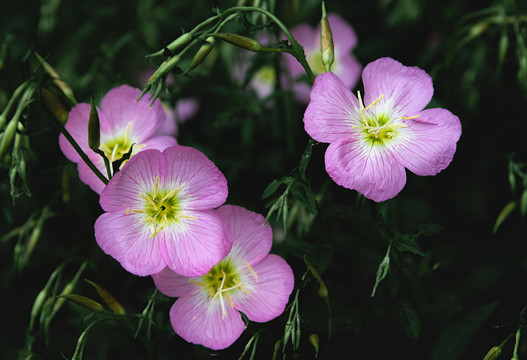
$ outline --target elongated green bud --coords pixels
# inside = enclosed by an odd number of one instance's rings
[[[11,145],[15,136],[18,122],[18,118],[13,117],[8,124],[0,139],[0,158],[1,158]]]
[[[114,314],[123,315],[125,315],[125,311],[123,307],[122,306],[112,294],[97,284],[89,280],[85,279],[86,282],[93,286],[101,298],[103,299],[107,306],[111,309]]]
[[[160,56],[164,54],[166,49],[167,49],[172,52],[174,52],[178,50],[189,43],[192,40],[193,36],[193,32],[189,32],[183,34],[166,46],[165,48],[158,51],[154,53],[147,55],[147,57],[153,57]]]
[[[192,60],[192,61],[189,67],[183,74],[183,75],[189,72],[195,68],[203,62],[203,61],[208,55],[210,53],[216,42],[215,37],[211,36],[210,36],[205,40],[205,44],[204,44],[200,47]]]
[[[308,337],[309,341],[315,349],[315,358],[318,358],[319,346],[319,338],[318,334],[314,333]]]
[[[262,44],[255,40],[241,35],[230,33],[212,33],[210,35],[220,39],[231,44],[247,50],[255,52],[259,52],[263,48]]]
[[[500,346],[495,346],[491,348],[483,359],[484,360],[494,360],[498,358],[501,354],[502,350]]]
[[[304,261],[308,269],[313,277],[317,282],[319,286],[318,291],[317,290],[318,295],[324,299],[328,299],[328,291],[324,281],[323,280],[316,269],[308,262],[306,257],[304,255]]]
[[[42,101],[44,104],[54,115],[62,124],[66,123],[68,116],[68,110],[64,106],[60,99],[51,91],[45,88],[41,88],[40,93]]]
[[[102,312],[104,309],[103,305],[92,299],[85,297],[81,295],[73,294],[61,294],[57,297],[70,300],[83,307],[94,312]]]
[[[99,151],[100,141],[100,122],[97,110],[92,96],[91,101],[91,108],[89,117],[88,128],[88,144],[91,150],[95,151]]]
[[[334,61],[334,46],[331,28],[327,17],[324,0],[322,3],[322,14],[320,31],[321,59],[323,65],[326,71],[330,71],[332,65]]]

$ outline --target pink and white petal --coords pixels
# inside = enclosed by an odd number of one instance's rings
[[[166,265],[160,251],[158,238],[149,238],[149,232],[145,230],[141,215],[137,214],[125,215],[113,213],[104,213],[95,221],[95,237],[98,244],[104,252],[111,256],[121,263],[124,268],[131,273],[140,276],[145,276],[158,273],[164,269]]]
[[[219,350],[224,349],[232,345],[240,336],[244,332],[245,325],[239,312],[230,307],[225,301],[225,309],[227,314],[222,319],[222,310],[219,298],[211,299],[208,294],[200,289],[195,292],[190,296],[184,296],[179,298],[172,307],[169,314],[173,328],[177,334],[187,341],[195,344],[199,344],[214,350]]]
[[[343,54],[339,51],[338,53],[336,50],[336,61],[333,66],[333,70],[335,74],[342,82],[347,89],[352,89],[356,86],[361,74],[362,67],[358,60],[349,53]]]
[[[332,142],[350,134],[352,126],[356,125],[351,115],[359,108],[359,103],[357,99],[335,74],[327,72],[316,77],[311,93],[311,99],[304,115],[304,123],[306,132],[314,139],[321,142]]]
[[[119,211],[124,212],[127,208],[134,209],[141,209],[143,201],[140,195],[146,192],[152,192],[155,187],[156,177],[163,178],[165,166],[165,161],[161,153],[157,150],[152,149],[143,151],[133,156],[109,182],[101,194],[99,202],[102,208],[106,211]]]
[[[94,191],[98,194],[102,194],[101,193],[105,187],[105,185],[102,181],[88,166],[83,160],[80,160],[77,165],[77,168],[79,173],[79,177],[82,182],[86,184]],[[106,179],[107,177],[107,173],[104,161],[100,155],[93,153],[94,156],[88,156],[92,162]],[[87,154],[91,155],[90,153]]]
[[[285,260],[275,254],[270,254],[261,262],[253,266],[253,270],[257,275],[257,279],[251,286],[247,285],[248,294],[242,291],[237,292],[236,296],[231,297],[236,309],[244,313],[251,321],[260,322],[266,322],[280,315],[284,310],[289,300],[289,297],[294,287],[294,275],[292,270]],[[254,279],[253,275],[249,275],[248,278]],[[244,288],[247,286],[244,282]]]
[[[384,100],[389,101],[400,108],[404,116],[412,116],[423,109],[430,101],[434,91],[431,77],[423,70],[417,67],[411,66],[405,66],[399,62],[391,58],[380,58],[368,64],[363,70],[362,77],[364,85],[364,105],[368,106],[383,94]]]
[[[163,151],[167,148],[172,146],[177,145],[177,141],[174,137],[170,136],[157,136],[149,139],[144,142],[140,145],[145,145],[140,148],[138,148],[138,152],[143,151],[149,149],[154,149],[158,150],[162,152]]]
[[[438,125],[413,120],[397,140],[397,144],[393,149],[394,155],[399,163],[414,173],[421,176],[430,175],[434,175],[447,167],[452,160],[456,149],[456,144],[460,137],[461,133],[461,124],[459,118],[447,110],[438,108],[425,110],[420,114],[424,121],[434,122]]]
[[[226,224],[223,219],[211,210],[207,211],[186,212],[184,215],[190,218],[179,218],[179,224],[175,224],[162,230],[158,235],[162,240],[162,254],[169,268],[179,274],[190,277],[200,276],[206,273],[215,265],[227,255],[232,247],[232,238]]]
[[[90,105],[85,103],[81,103],[72,108],[69,113],[67,121],[65,125],[66,130],[67,130],[84,152],[90,151],[88,144],[88,123],[90,111]],[[59,136],[59,144],[60,148],[64,154],[70,161],[77,162],[82,161],[81,158],[62,133]]]
[[[178,123],[185,123],[189,119],[196,115],[199,108],[199,101],[195,98],[188,98],[186,99],[182,99],[177,101],[175,110],[176,114],[176,119]]]
[[[184,201],[186,209],[193,210],[208,210],[222,205],[226,200],[228,193],[227,182],[224,176],[212,161],[207,158],[202,152],[193,148],[184,146],[177,145],[163,150],[163,155],[166,160],[166,175],[163,184],[175,188],[183,187],[179,194]]]
[[[101,104],[101,109],[108,120],[112,130],[111,133],[118,133],[127,127],[129,122],[131,123],[130,137],[136,139],[145,139],[155,134],[165,120],[166,115],[160,101],[156,100],[150,108],[150,101],[147,96],[142,97],[138,102],[137,100],[141,94],[140,90],[127,85],[122,85],[111,90],[103,97]]]
[[[340,50],[347,52],[351,51],[358,44],[357,36],[354,30],[351,25],[338,15],[334,13],[327,14],[327,16],[332,32],[334,47]]]
[[[193,279],[199,282],[200,278],[191,278],[180,275],[171,270],[166,266],[161,272],[152,275],[152,278],[156,287],[164,294],[171,297],[178,297],[186,295],[193,291],[197,288],[201,288],[200,286],[190,282],[189,280]]]
[[[380,202],[391,198],[398,194],[404,186],[406,181],[405,167],[399,164],[387,146],[375,145],[373,146],[366,144],[362,141],[357,141],[349,142],[344,140],[330,144],[325,155],[326,170],[330,176],[337,184],[349,189],[354,189],[366,197],[375,201]]]
[[[214,211],[221,216],[226,223],[232,236],[233,244],[229,257],[239,265],[245,266],[246,261],[251,266],[258,263],[267,256],[272,246],[272,230],[269,224],[265,224],[265,218],[260,214],[248,210],[240,206],[230,205],[224,205]]]

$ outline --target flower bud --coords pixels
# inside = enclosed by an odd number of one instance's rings
[[[99,303],[98,302],[86,297],[80,295],[72,294],[61,294],[57,297],[67,299],[74,302],[83,307],[96,313],[104,311],[104,307]]]
[[[165,48],[158,51],[154,53],[147,55],[147,57],[154,57],[163,55],[165,52],[165,50],[170,50],[168,51],[174,52],[178,50],[187,44],[192,40],[193,36],[193,32],[188,32],[183,34],[166,46]]]
[[[318,357],[319,347],[319,338],[318,334],[314,333],[309,336],[309,341],[313,346],[315,349],[315,357]]]
[[[183,74],[184,75],[192,70],[202,63],[203,61],[208,55],[211,51],[214,46],[216,41],[214,37],[210,36],[205,40],[205,44],[202,45],[197,52],[192,60],[192,61],[189,67]]]
[[[330,71],[332,65],[334,61],[334,46],[331,28],[328,20],[325,7],[325,4],[322,0],[322,15],[320,29],[321,60],[326,71]]]
[[[100,142],[100,122],[97,110],[92,96],[91,101],[91,107],[89,116],[88,129],[88,144],[91,150],[96,152],[99,150]]]
[[[491,348],[483,359],[484,360],[494,360],[498,358],[501,354],[502,350],[500,346],[495,346]]]
[[[219,38],[226,42],[244,49],[255,52],[259,52],[263,48],[262,44],[255,40],[241,35],[229,33],[213,33],[212,36]]]
[[[17,128],[18,122],[18,118],[13,117],[9,122],[5,130],[1,135],[2,135],[0,139],[0,158],[3,158],[2,157],[7,150],[11,145],[15,136]]]
[[[62,124],[66,123],[68,116],[68,112],[59,98],[58,96],[51,91],[45,88],[41,88],[40,91],[42,101],[44,104]]]
[[[125,311],[121,304],[117,301],[113,295],[112,295],[106,290],[95,283],[86,279],[84,280],[93,286],[99,295],[104,301],[114,314],[121,315],[125,315]]]

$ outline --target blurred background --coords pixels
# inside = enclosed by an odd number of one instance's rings
[[[257,334],[245,357],[263,358],[313,359],[317,351],[309,335],[318,334],[319,358],[334,358],[343,352],[354,358],[382,359],[388,356],[411,359],[483,359],[489,349],[525,328],[527,257],[527,146],[525,127],[527,108],[527,2],[516,0],[486,1],[390,0],[326,1],[327,12],[339,15],[353,27],[359,40],[352,53],[362,65],[387,55],[405,64],[420,67],[432,75],[435,92],[429,107],[445,107],[460,118],[463,132],[451,165],[435,177],[419,177],[408,172],[407,184],[398,196],[379,205],[333,183],[324,170],[325,144],[308,145],[309,136],[304,132],[302,118],[306,107],[278,82],[270,95],[263,99],[246,84],[260,66],[272,66],[278,75],[284,72],[280,54],[251,54],[247,80],[239,82],[233,74],[242,49],[220,42],[199,67],[182,77],[175,68],[160,98],[173,109],[181,99],[194,99],[199,105],[190,118],[179,124],[177,142],[203,151],[228,178],[229,202],[266,215],[285,188],[284,184],[262,196],[272,180],[293,179],[302,185],[285,200],[289,211],[285,220],[274,212],[269,219],[276,235],[272,252],[282,255],[295,271],[298,315],[301,335],[298,347],[281,342],[291,309],[267,324],[250,323],[238,341],[226,351],[214,351],[187,343],[174,334],[167,314],[174,300],[155,292],[152,280],[131,275],[97,246],[93,234],[93,223],[101,213],[97,195],[78,179],[76,166],[65,158],[58,147],[58,130],[51,124],[53,115],[37,95],[21,115],[24,126],[23,169],[7,154],[0,163],[0,297],[5,318],[1,321],[0,354],[1,359],[72,359],[81,334],[85,334],[84,359],[161,359],[240,358],[249,341]],[[35,51],[50,64],[73,91],[76,102],[99,101],[108,90],[125,83],[140,88],[166,57],[145,58],[217,12],[237,5],[237,1],[211,1],[115,0],[111,1],[23,0],[0,3],[0,110],[4,110],[17,86],[30,79],[44,86],[50,79],[31,66]],[[83,332],[99,316],[71,302],[57,305],[57,297],[69,283],[75,283],[72,292],[101,302],[93,286],[82,279],[89,279],[112,293],[124,307],[131,326],[108,318]],[[320,1],[313,0],[257,1],[271,11],[289,28],[304,22],[315,28],[320,20]],[[226,26],[224,30],[253,38],[258,30],[286,39],[268,20],[253,23],[241,17]],[[389,272],[371,297],[378,267],[394,239]],[[327,286],[329,304],[320,296],[318,279],[308,270],[304,258],[316,269]],[[504,345],[502,358],[511,358],[515,342],[514,336]],[[527,356],[527,342],[521,337],[517,350],[520,358]],[[182,59],[179,71],[189,65],[197,46]],[[308,164],[299,162],[306,148],[312,151]],[[66,109],[74,105],[63,100]]]

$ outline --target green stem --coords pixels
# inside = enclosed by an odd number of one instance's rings
[[[71,135],[65,128],[64,126],[55,119],[52,122],[59,130],[65,137],[78,154],[94,174],[106,185],[108,184],[108,180],[93,163]]]
[[[304,69],[308,77],[313,84],[315,77],[306,59],[304,51],[302,47],[294,38],[287,28],[275,15],[268,11],[261,8],[255,7],[250,7],[240,6],[238,7],[233,7],[226,10],[220,15],[223,17],[234,12],[238,12],[242,13],[247,12],[259,12],[265,15],[275,22],[280,29],[286,36],[290,42],[294,53],[292,55],[297,59]]]

